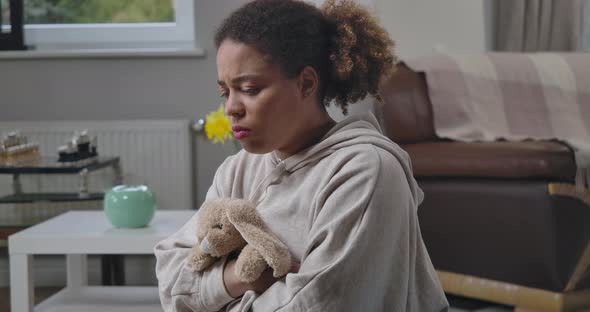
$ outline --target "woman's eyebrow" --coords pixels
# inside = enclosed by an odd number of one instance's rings
[[[253,74],[245,74],[234,78],[231,80],[231,84],[238,84],[244,81],[250,80],[254,80],[261,77],[261,75]],[[224,81],[220,80],[217,81],[217,82],[220,86],[224,86],[226,85]]]

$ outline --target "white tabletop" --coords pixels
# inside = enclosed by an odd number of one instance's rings
[[[125,229],[115,228],[107,219],[103,211],[70,211],[12,235],[9,238],[9,254],[152,254],[156,243],[180,229],[194,214],[196,210],[159,210],[147,227],[135,229]]]

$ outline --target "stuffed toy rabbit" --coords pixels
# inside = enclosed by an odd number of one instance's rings
[[[192,248],[192,252],[190,260],[194,270],[203,271],[219,258],[237,250],[241,250],[237,259],[235,267],[236,276],[243,282],[254,282],[269,265],[272,269],[274,277],[280,277],[288,274],[291,264],[291,257],[287,247],[276,237],[266,229],[263,222],[257,213],[255,207],[251,202],[240,199],[212,199],[204,202],[200,209],[198,220],[198,244]]]

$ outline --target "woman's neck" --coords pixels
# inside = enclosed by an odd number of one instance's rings
[[[310,121],[311,127],[309,123],[305,125],[299,133],[297,138],[293,138],[296,144],[290,144],[290,149],[279,149],[274,152],[279,159],[283,160],[309,147],[318,143],[321,139],[336,123],[325,110],[316,120]]]

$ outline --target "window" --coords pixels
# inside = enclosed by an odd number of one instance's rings
[[[583,21],[584,25],[583,32],[583,41],[582,45],[584,50],[590,51],[590,0],[586,0],[584,4],[584,16]]]
[[[195,48],[195,26],[194,17],[195,13],[193,0],[32,0],[24,0],[24,33],[26,45],[42,50],[58,50],[110,48],[114,49],[127,48]],[[6,5],[2,5],[2,16],[6,15],[5,9]],[[2,18],[3,28],[10,28]],[[9,0],[0,0],[5,3]]]
[[[0,0],[0,50],[21,50],[24,48],[23,35],[22,10],[22,3],[17,0],[4,1]],[[6,25],[9,27],[2,27],[2,25]]]

